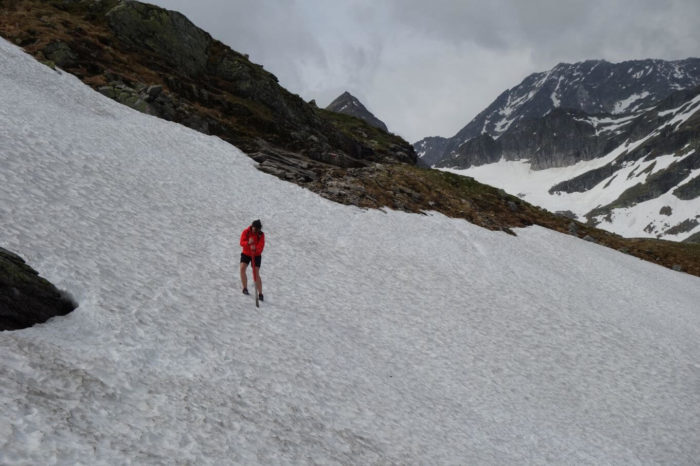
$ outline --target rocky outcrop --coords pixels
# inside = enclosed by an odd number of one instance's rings
[[[51,43],[44,48],[43,51],[45,57],[59,67],[64,68],[75,65],[77,58],[76,54],[72,50],[65,42],[58,41]]]
[[[338,97],[326,107],[326,110],[353,116],[361,119],[365,121],[369,124],[386,132],[388,132],[386,124],[373,115],[358,99],[348,92],[346,91]]]
[[[19,256],[5,249],[0,248],[0,330],[15,330],[29,327],[35,324],[44,322],[52,317],[67,314],[76,308],[76,304],[68,294],[59,290],[53,285],[42,277]]]
[[[179,69],[184,74],[190,77],[195,77],[201,74],[205,69],[208,59],[207,51],[212,41],[211,36],[198,28],[183,15],[177,12],[155,7],[144,3],[128,1],[121,2],[106,14],[108,24],[120,41],[137,50],[146,49],[159,58],[164,60],[170,65]]]
[[[615,171],[615,167],[611,164],[604,165],[606,166],[591,170],[583,174],[569,180],[564,181],[555,185],[549,189],[549,193],[553,194],[557,192],[565,192],[569,193],[578,192],[584,192],[591,189],[602,181],[612,176]]]

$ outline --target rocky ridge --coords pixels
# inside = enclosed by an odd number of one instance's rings
[[[338,97],[326,107],[326,110],[353,116],[361,119],[365,121],[369,124],[386,132],[388,132],[386,124],[373,115],[358,99],[348,92],[346,91]]]

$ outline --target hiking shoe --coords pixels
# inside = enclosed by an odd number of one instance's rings
[[[249,295],[249,292],[247,288],[244,288],[242,291],[243,294],[245,295]]]
[[[259,294],[259,301],[264,301],[263,294]]]

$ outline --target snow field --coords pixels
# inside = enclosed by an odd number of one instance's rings
[[[694,463],[700,455],[700,312],[700,280],[541,228],[519,229],[517,238],[435,214],[424,216],[340,206],[254,169],[254,162],[225,142],[127,109],[88,89],[72,76],[53,72],[0,39],[0,245],[18,253],[47,278],[76,297],[81,306],[71,314],[22,331],[0,333],[0,464],[302,464],[518,464],[527,463],[588,464]],[[261,218],[268,238],[261,268],[266,300],[257,311],[251,298],[240,295],[238,274],[239,232],[255,218]]]
[[[549,189],[559,183],[570,179],[611,162],[626,151],[631,151],[652,135],[632,143],[626,142],[600,159],[579,162],[573,165],[542,170],[533,170],[528,160],[512,161],[501,160],[495,163],[471,167],[467,169],[443,169],[453,173],[469,176],[483,183],[498,187],[529,202],[554,212],[567,210],[576,214],[579,220],[585,220],[584,216],[594,208],[607,205],[614,201],[626,190],[639,183],[643,183],[651,175],[693,154],[694,149],[685,153],[664,155],[649,161],[642,159],[627,164],[586,192],[560,193],[549,194]],[[668,227],[660,229],[667,222],[669,227],[700,214],[700,202],[696,199],[682,200],[671,194],[672,190],[657,198],[643,202],[629,208],[613,209],[612,222],[601,216],[598,227],[627,237],[655,237]],[[681,241],[700,230],[700,225],[689,231],[676,235],[664,235],[663,239]],[[665,206],[672,207],[674,214],[668,217],[659,217],[659,209]],[[691,181],[697,175],[694,170],[680,185]],[[659,227],[653,231],[644,231],[649,222]],[[644,172],[653,163],[653,169]]]

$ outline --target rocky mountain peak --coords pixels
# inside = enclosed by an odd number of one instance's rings
[[[627,61],[619,63],[611,63],[604,60],[589,60],[572,64],[560,63],[550,70],[529,75],[518,85],[505,91],[489,106],[444,144],[433,144],[427,140],[418,141],[414,146],[424,160],[429,160],[434,164],[443,159],[453,158],[464,143],[485,134],[496,140],[524,120],[544,117],[557,108],[574,109],[592,115],[600,114],[623,115],[644,111],[678,90],[687,89],[700,85],[700,58],[689,58],[684,60],[668,61],[653,59]],[[462,163],[468,163],[469,157],[461,157]]]
[[[388,129],[385,123],[380,120],[374,115],[354,96],[347,91],[345,91],[325,108],[332,112],[347,114],[362,119],[371,125],[388,133]]]

